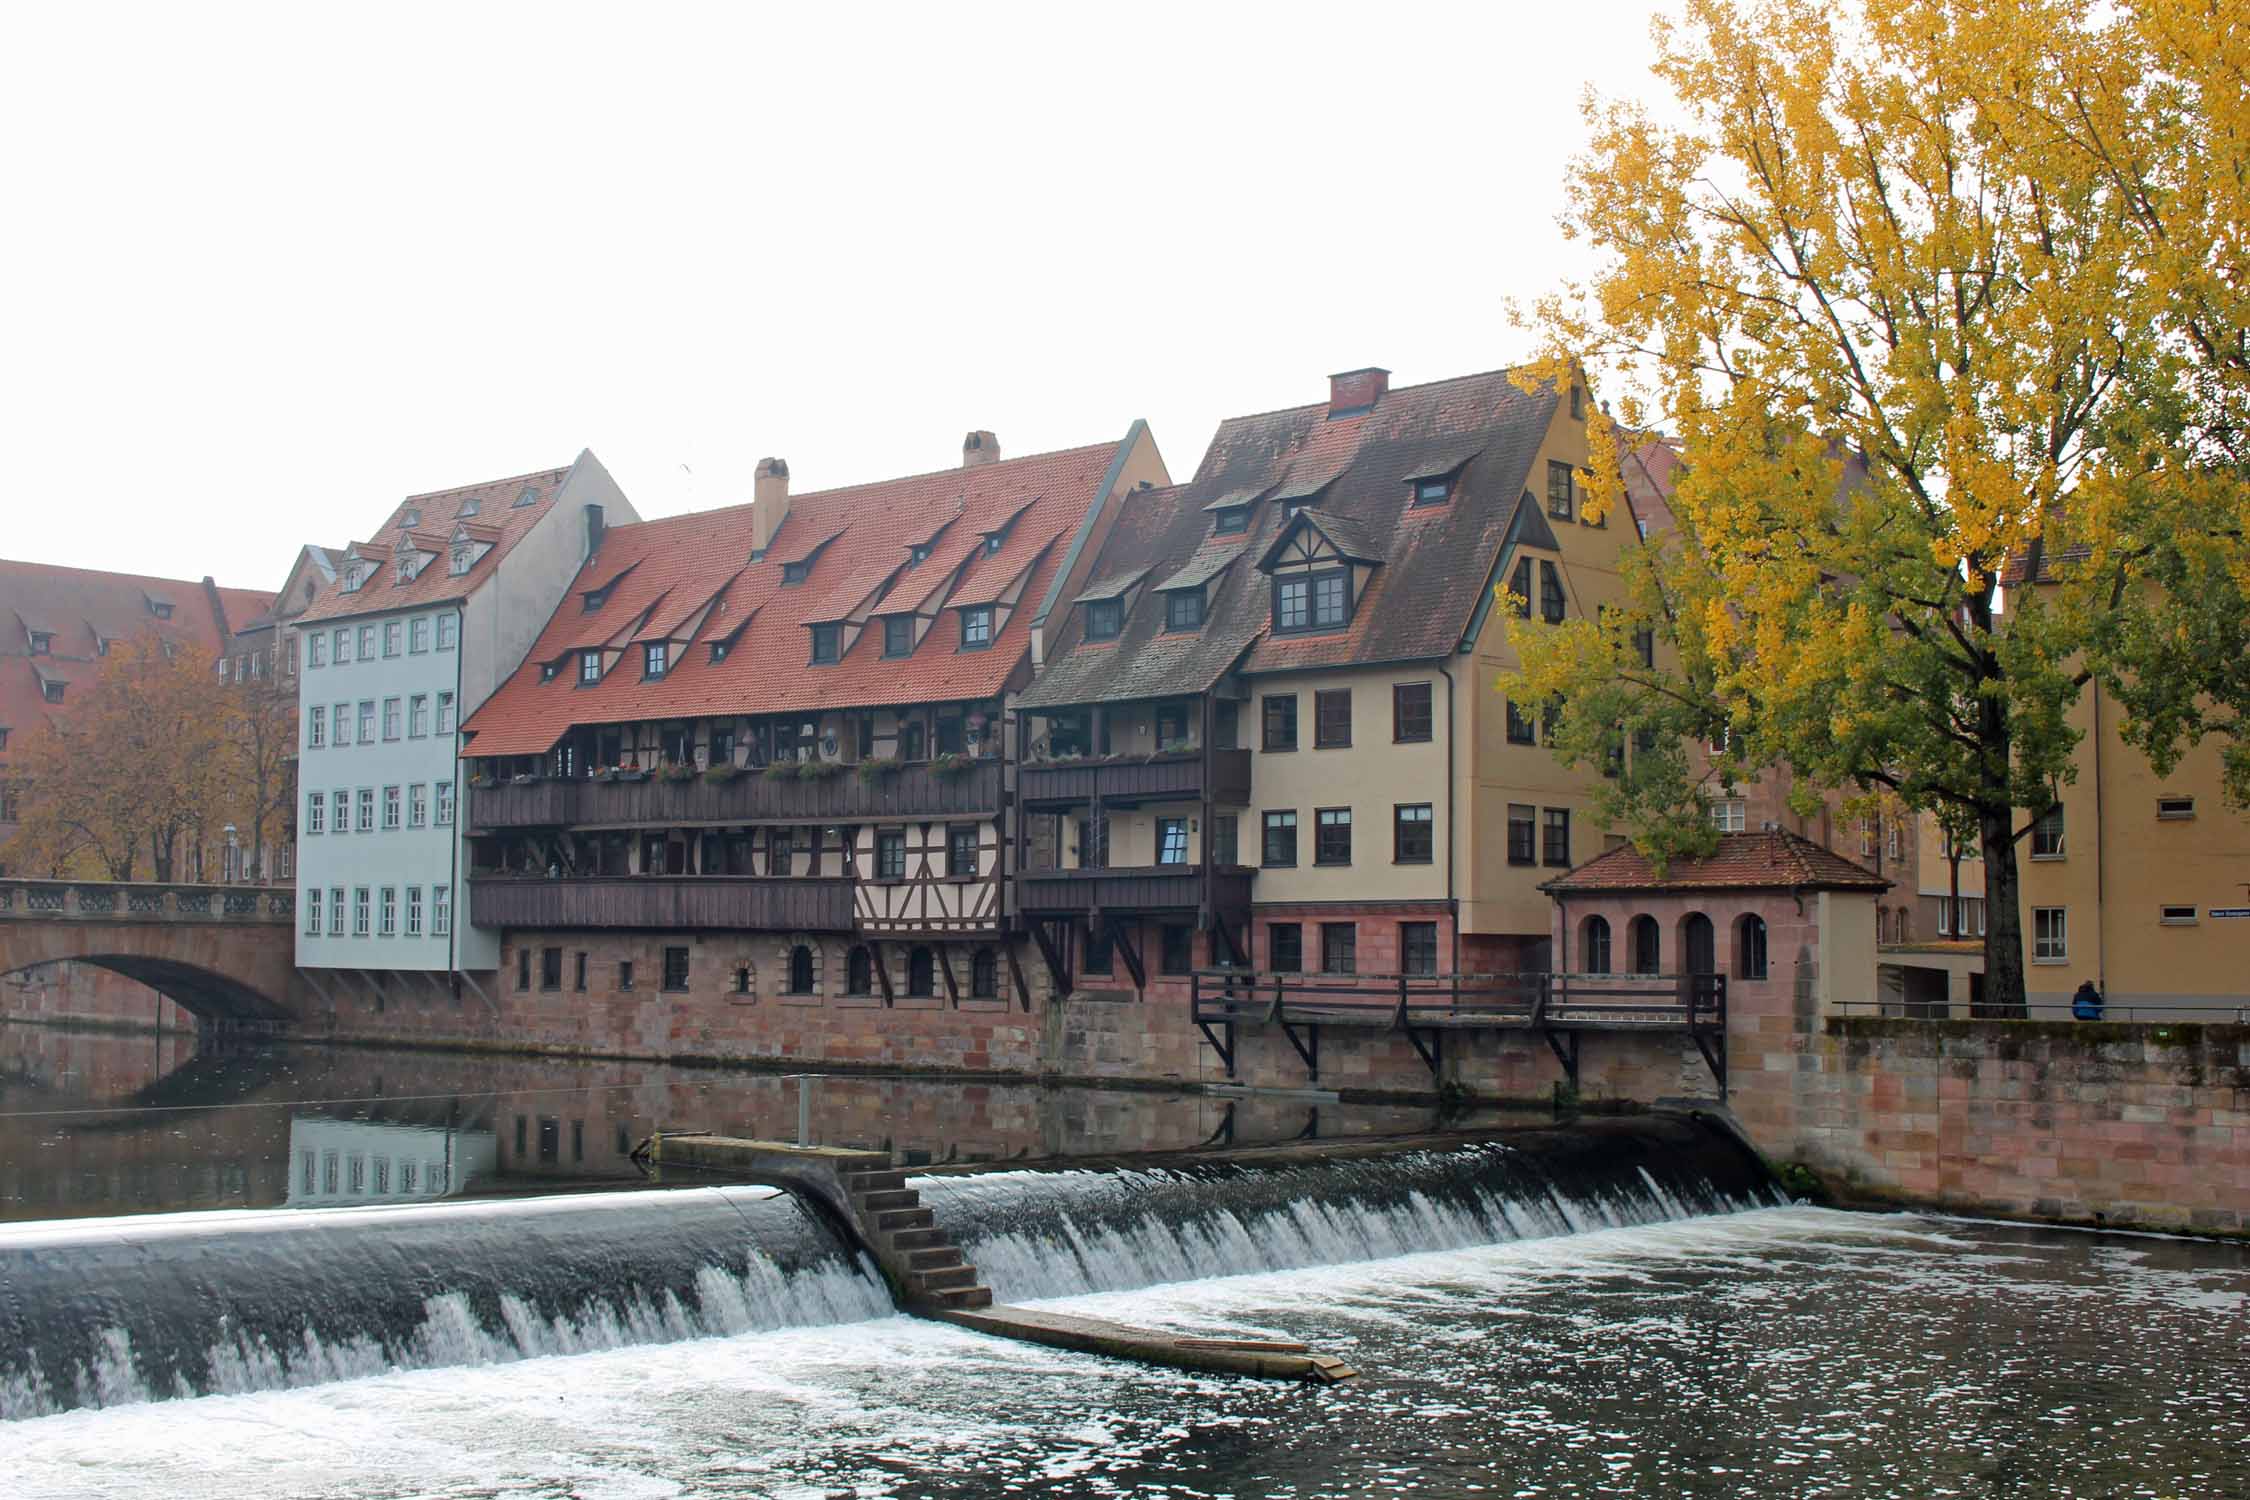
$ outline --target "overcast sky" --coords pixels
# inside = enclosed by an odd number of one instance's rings
[[[13,5],[0,12],[0,418],[9,439],[0,555],[273,589],[299,544],[364,538],[402,495],[560,465],[591,446],[647,517],[741,501],[759,455],[786,456],[798,491],[951,466],[967,429],[992,428],[1008,455],[1114,439],[1145,416],[1176,478],[1189,475],[1220,418],[1322,399],[1328,372],[1382,363],[1401,385],[1502,365],[1527,352],[1501,301],[1547,289],[1570,265],[1555,219],[1582,86],[1646,93],[1648,4],[1249,6],[445,6]]]

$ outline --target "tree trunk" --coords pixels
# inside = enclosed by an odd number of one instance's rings
[[[2026,1019],[2026,982],[2016,846],[2009,826],[2013,810],[2005,807],[1996,813],[1988,808],[1980,814],[1980,834],[1983,841],[1987,930],[1985,941],[1985,1004],[1975,1014],[1988,1019]]]

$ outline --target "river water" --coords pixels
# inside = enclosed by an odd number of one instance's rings
[[[1019,1345],[890,1315],[846,1254],[763,1189],[646,1183],[614,1147],[658,1123],[792,1132],[799,1084],[750,1075],[294,1048],[231,1056],[159,1055],[151,1040],[0,1026],[0,1276],[0,1407],[0,1494],[11,1496],[1237,1496],[2250,1496],[2250,1254],[2227,1245],[1781,1206],[1715,1144],[1637,1123],[1494,1133],[1385,1160],[1281,1169],[1068,1159],[1288,1138],[1419,1133],[1436,1123],[1413,1111],[1350,1111],[1334,1105],[824,1079],[807,1096],[816,1129],[920,1156],[921,1184],[1001,1296],[1163,1328],[1298,1338],[1364,1372],[1332,1390],[1193,1376]],[[1014,1161],[997,1175],[943,1175],[969,1158]],[[23,1376],[22,1348],[47,1351],[37,1393]]]

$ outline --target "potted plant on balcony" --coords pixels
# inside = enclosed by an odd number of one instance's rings
[[[805,781],[826,781],[842,775],[847,768],[842,762],[814,759],[801,762],[797,768],[798,779]]]
[[[857,765],[856,774],[863,783],[872,784],[894,775],[900,769],[901,763],[895,756],[861,760]]]
[[[621,782],[631,783],[644,781],[648,779],[648,773],[636,767],[630,766],[621,766],[617,768],[615,779]]]
[[[770,781],[782,781],[795,779],[798,772],[798,765],[794,761],[776,760],[763,767],[763,777]]]
[[[695,779],[696,773],[692,766],[674,762],[668,762],[659,768],[658,775],[660,779],[668,783],[682,783]]]
[[[468,785],[474,789],[489,789],[495,785],[494,777],[488,772],[480,771],[469,777]]]
[[[704,781],[721,785],[735,780],[742,772],[730,762],[721,762],[712,765],[702,773]]]
[[[942,779],[950,779],[967,773],[977,765],[977,757],[965,752],[955,752],[936,756],[930,762],[931,774]]]

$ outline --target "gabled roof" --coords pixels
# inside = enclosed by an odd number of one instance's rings
[[[1027,706],[1061,706],[1201,692],[1237,666],[1252,671],[1440,658],[1454,653],[1475,614],[1560,399],[1552,388],[1526,392],[1504,370],[1388,390],[1367,410],[1331,418],[1327,402],[1223,421],[1192,482],[1148,495],[1117,520],[1094,571],[1105,579],[1145,568],[1149,577],[1170,579],[1213,543],[1211,507],[1259,500],[1248,532],[1222,540],[1263,558],[1287,525],[1280,500],[1318,498],[1305,512],[1339,550],[1379,564],[1365,582],[1348,629],[1323,634],[1272,636],[1269,581],[1246,568],[1229,571],[1215,584],[1203,627],[1195,632],[1164,631],[1159,601],[1136,603],[1118,640],[1084,648],[1081,610],[1062,623],[1039,678],[1025,693]],[[1446,503],[1414,508],[1406,475],[1436,465],[1461,476]]]
[[[1144,567],[1116,575],[1093,584],[1078,594],[1073,602],[1080,603],[1102,601],[1120,597],[1146,577],[1149,570]]]
[[[1099,497],[1121,445],[1104,444],[794,496],[764,560],[749,565],[753,506],[746,505],[612,527],[521,668],[466,723],[473,755],[544,753],[574,726],[676,717],[791,712],[997,697],[1028,656],[1033,601],[1050,585],[1072,538]],[[594,619],[634,620],[665,592],[706,600],[734,573],[724,613],[700,623],[690,646],[733,638],[723,661],[704,649],[685,649],[660,681],[643,681],[637,671],[614,671],[582,688],[569,673],[541,683],[537,663],[560,656],[587,621],[578,598],[594,578],[614,582],[615,592]],[[835,664],[811,665],[807,624],[843,619],[895,573],[898,579],[870,613],[935,612],[1024,581],[1018,607],[1006,612],[989,649],[962,651],[949,625],[930,629],[907,658],[883,658],[881,630],[860,631]],[[806,581],[783,589],[778,559],[800,556],[816,538],[830,543]],[[907,548],[943,530],[930,560],[909,569]],[[997,554],[987,554],[983,533],[1016,520]],[[1135,495],[1120,513],[1129,516],[1144,498]]]
[[[427,564],[411,580],[400,582],[393,569],[378,567],[356,591],[346,592],[340,585],[322,595],[298,618],[301,624],[416,607],[465,598],[493,574],[506,554],[549,512],[571,469],[564,467],[409,497],[392,511],[379,532],[396,537],[400,520],[408,508],[418,512],[416,533],[452,540],[462,533],[492,545],[466,574],[455,575],[449,565]],[[350,552],[379,563],[390,558],[391,547],[381,542],[354,542]],[[477,519],[463,521],[462,510],[474,502]],[[526,505],[514,503],[528,491],[534,498]]]
[[[1673,859],[1660,875],[1648,857],[1629,843],[1596,856],[1563,875],[1542,884],[1541,889],[1555,894],[1742,889],[1885,891],[1892,882],[1793,832],[1774,829],[1756,832],[1722,833],[1712,855]]]
[[[1386,559],[1387,549],[1382,541],[1357,519],[1332,513],[1316,508],[1307,508],[1285,522],[1260,558],[1258,566],[1265,571],[1276,565],[1282,550],[1299,531],[1310,529],[1319,533],[1336,553],[1352,561],[1379,563]]]

